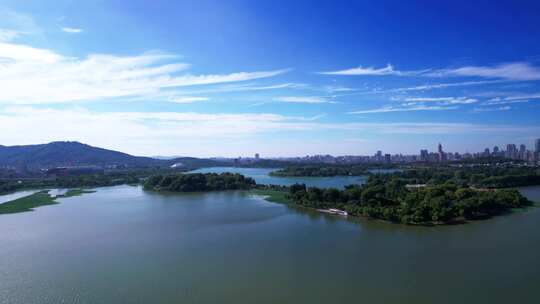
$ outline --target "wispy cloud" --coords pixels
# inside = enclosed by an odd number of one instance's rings
[[[234,83],[236,84],[221,85],[213,87],[206,88],[194,90],[189,91],[190,94],[199,94],[218,93],[233,92],[256,91],[276,90],[285,89],[299,89],[304,88],[308,85],[300,83],[283,83],[264,85],[249,83],[241,84],[243,83]]]
[[[209,98],[208,97],[192,96],[173,96],[169,98],[168,101],[175,103],[186,104],[209,100]]]
[[[74,34],[83,32],[83,29],[70,27],[61,27],[61,31],[68,33]]]
[[[378,89],[366,91],[362,91],[340,94],[336,94],[335,97],[340,97],[360,95],[372,95],[394,93],[402,93],[420,91],[427,91],[437,89],[442,89],[454,87],[471,86],[475,86],[488,85],[506,82],[506,80],[484,80],[482,81],[471,81],[448,83],[444,83],[428,84],[415,86],[405,87],[390,89]]]
[[[482,106],[499,105],[513,104],[520,103],[528,103],[529,101],[528,99],[512,100],[503,100],[499,98],[495,98],[481,104]]]
[[[507,111],[513,109],[509,106],[500,106],[502,107],[490,108],[476,108],[472,110],[475,112],[485,112],[502,111]]]
[[[367,110],[353,111],[347,114],[366,114],[379,113],[398,112],[421,111],[434,111],[453,110],[458,108],[454,106],[429,106],[419,105],[417,106],[403,107],[399,107],[387,106],[379,108]]]
[[[147,53],[136,56],[118,56],[102,54],[93,54],[83,58],[66,57],[53,51],[19,44],[5,43],[0,43],[0,82],[2,86],[0,93],[0,103],[17,103],[21,104],[86,101],[129,96],[144,96],[159,93],[162,89],[203,85],[238,82],[270,77],[282,74],[289,70],[258,71],[254,72],[239,72],[228,74],[210,74],[206,75],[178,74],[189,68],[189,64],[175,61],[177,56],[161,53]]]
[[[386,75],[405,76],[409,76],[418,75],[423,73],[428,70],[414,71],[404,71],[396,70],[391,64],[387,64],[386,67],[380,68],[368,67],[364,67],[360,66],[358,67],[341,70],[321,72],[318,72],[318,74],[329,75],[345,75],[368,76],[382,76]]]
[[[506,63],[493,66],[467,66],[451,69],[436,70],[425,74],[427,76],[441,77],[450,76],[471,77],[496,78],[517,81],[540,80],[540,68],[534,66],[527,62],[515,62],[513,63]]]
[[[491,101],[499,101],[503,100],[507,101],[522,100],[528,99],[526,100],[533,99],[540,99],[540,93],[536,93],[532,94],[529,94],[513,95],[502,98],[500,97],[496,97],[492,99],[489,100]]]
[[[331,103],[335,103],[337,102],[318,96],[281,96],[283,97],[278,97],[274,99],[275,101],[289,103],[299,103],[314,104]]]
[[[409,97],[404,99],[406,100],[404,101],[413,102],[435,102],[443,104],[470,104],[478,102],[478,100],[473,98],[463,97]]]
[[[328,86],[323,86],[322,89],[324,91],[330,93],[345,92],[349,92],[357,90],[352,88],[341,86],[334,86],[330,85]]]
[[[403,76],[443,77],[473,77],[499,79],[503,79],[513,81],[519,81],[540,80],[540,69],[527,62],[514,62],[512,63],[505,63],[493,66],[465,66],[456,68],[438,69],[430,69],[407,71],[403,71],[397,70],[390,64],[383,68],[363,67],[359,67],[341,70],[324,72],[319,72],[319,74],[330,75],[346,75],[369,76],[382,76],[386,75]]]

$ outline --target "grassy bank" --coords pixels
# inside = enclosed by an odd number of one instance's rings
[[[97,192],[95,190],[77,189],[70,189],[64,194],[57,197],[67,197],[80,196],[84,194]]]
[[[284,191],[274,190],[258,189],[254,189],[247,192],[253,195],[256,195],[263,196],[265,200],[272,202],[279,203],[283,203],[287,204],[291,202],[286,197],[288,192]]]
[[[56,201],[57,198],[64,198],[83,195],[83,194],[96,192],[92,190],[78,189],[69,189],[66,193],[54,197],[49,194],[49,190],[45,190],[37,192],[28,196],[24,197],[0,204],[0,214],[10,214],[15,213],[32,211],[36,208],[42,206],[58,204]]]
[[[7,214],[23,212],[32,211],[34,208],[47,205],[51,205],[58,204],[52,196],[48,194],[48,190],[43,190],[45,191],[40,191],[28,196],[17,199],[1,204],[0,205],[0,214]]]

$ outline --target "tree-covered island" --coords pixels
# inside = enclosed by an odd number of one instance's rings
[[[344,190],[332,189],[309,188],[302,184],[297,184],[289,187],[286,197],[290,203],[310,208],[323,209],[334,208],[344,210],[350,215],[384,220],[398,223],[430,225],[437,224],[446,224],[486,218],[510,212],[514,208],[522,208],[533,204],[516,190],[498,189],[500,190],[476,189],[449,183],[437,185],[418,187],[409,187],[406,181],[395,176],[371,176],[365,185],[348,185]]]
[[[223,173],[219,174],[213,173],[208,173],[204,174],[200,173],[193,173],[191,174],[178,174],[154,175],[148,178],[144,183],[144,190],[179,192],[202,192],[211,191],[234,190],[248,190],[253,188],[256,184],[254,180],[240,174],[232,173]]]

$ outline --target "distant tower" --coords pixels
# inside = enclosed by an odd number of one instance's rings
[[[422,149],[420,152],[420,157],[421,161],[428,161],[429,155],[429,153],[427,149]]]
[[[535,144],[535,152],[536,152],[540,153],[540,138],[538,139],[536,139]]]
[[[259,153],[256,153],[255,156],[255,160],[259,160],[260,158],[260,157]]]
[[[520,146],[519,153],[519,159],[524,160],[526,160],[527,159],[526,146],[525,144],[521,144]]]
[[[493,151],[494,155],[495,154],[499,153],[499,147],[498,146],[494,146]]]
[[[517,149],[515,144],[508,144],[507,146],[506,153],[506,157],[512,159],[516,159],[517,157]]]
[[[446,160],[446,156],[444,151],[443,150],[442,145],[440,142],[438,145],[438,151],[439,161],[442,162]]]

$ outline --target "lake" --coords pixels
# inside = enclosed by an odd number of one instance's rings
[[[98,188],[96,193],[59,199],[60,204],[37,208],[34,212],[0,215],[0,304],[61,303],[370,303],[540,303],[538,288],[540,276],[540,208],[532,208],[512,214],[470,224],[429,228],[405,226],[361,219],[347,219],[268,202],[240,191],[166,195],[143,191],[140,187],[126,186]],[[540,202],[540,187],[526,187],[522,192]]]
[[[212,167],[210,168],[203,168],[192,171],[189,173],[220,173],[229,172],[242,174],[244,176],[253,178],[258,184],[270,184],[290,186],[296,183],[303,183],[310,187],[316,187],[327,188],[332,187],[341,189],[348,185],[355,184],[362,184],[368,179],[364,176],[345,176],[323,177],[284,177],[270,176],[269,173],[278,169],[262,168],[251,168],[229,167]]]

